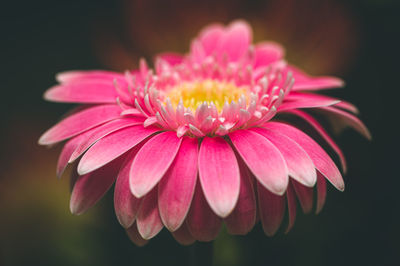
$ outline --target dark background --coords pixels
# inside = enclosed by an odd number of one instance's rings
[[[190,40],[202,26],[215,21],[226,23],[236,18],[245,18],[253,25],[256,41],[267,39],[277,40],[286,46],[288,59],[313,74],[338,75],[346,81],[346,87],[331,93],[357,105],[361,111],[361,118],[370,129],[374,140],[369,142],[353,131],[347,130],[335,138],[348,158],[349,170],[345,177],[346,191],[341,193],[329,187],[326,208],[318,215],[298,215],[295,226],[289,234],[280,233],[272,238],[265,237],[259,225],[246,237],[233,237],[222,232],[214,246],[214,265],[400,265],[399,172],[398,117],[399,63],[399,1],[356,1],[294,1],[162,1],[10,1],[1,4],[0,74],[1,118],[0,233],[0,265],[187,265],[191,264],[194,247],[179,246],[165,230],[143,248],[136,248],[128,239],[114,216],[111,193],[84,216],[73,216],[68,212],[69,186],[67,177],[56,181],[55,168],[59,146],[50,150],[36,145],[40,134],[54,123],[71,105],[44,102],[42,93],[55,83],[54,76],[57,72],[75,69],[109,69],[122,70],[135,67],[139,58],[143,56],[150,60],[155,53],[167,50],[186,52]]]

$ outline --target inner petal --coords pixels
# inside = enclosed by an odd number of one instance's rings
[[[219,112],[221,112],[225,102],[231,103],[232,101],[236,103],[243,94],[246,100],[249,99],[249,86],[238,86],[231,82],[207,79],[205,80],[187,82],[182,82],[172,87],[167,91],[165,96],[170,99],[171,103],[175,108],[179,103],[182,100],[184,107],[195,111],[199,105],[205,102],[209,103],[213,102]]]

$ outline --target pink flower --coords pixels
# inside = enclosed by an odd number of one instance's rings
[[[368,137],[369,133],[361,121],[353,115],[358,111],[353,105],[331,97],[315,94],[316,90],[342,86],[342,80],[331,77],[311,77],[285,62],[283,48],[276,43],[264,42],[253,46],[250,26],[245,21],[235,21],[226,27],[215,24],[204,29],[191,45],[190,53],[184,56],[171,53],[160,54],[155,61],[155,71],[151,70],[144,61],[140,61],[140,68],[123,74],[106,71],[76,71],[61,73],[56,77],[60,84],[45,92],[45,99],[52,101],[85,104],[44,133],[38,142],[43,145],[50,145],[67,140],[59,158],[56,175],[61,176],[69,162],[77,167],[72,176],[74,183],[70,204],[72,213],[81,214],[96,203],[115,182],[114,201],[117,218],[136,244],[141,245],[154,236],[165,226],[181,244],[189,244],[195,241],[210,241],[216,237],[223,222],[231,234],[244,235],[251,230],[259,218],[267,235],[274,235],[280,227],[288,208],[288,231],[293,225],[296,215],[296,197],[305,213],[313,209],[313,186],[317,189],[316,212],[320,211],[325,202],[327,178],[339,191],[345,189],[341,173],[330,157],[313,139],[294,126],[275,119],[281,112],[298,116],[313,127],[338,155],[345,170],[345,161],[341,150],[312,115],[300,109],[311,108],[327,113],[338,123],[351,126]]]

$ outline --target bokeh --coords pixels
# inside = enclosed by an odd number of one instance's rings
[[[69,211],[70,184],[67,172],[59,181],[55,176],[55,168],[60,146],[49,149],[36,145],[39,136],[73,106],[46,102],[42,98],[43,91],[55,84],[54,75],[60,71],[80,69],[107,69],[120,71],[137,67],[140,58],[152,59],[155,54],[164,51],[186,52],[191,39],[205,25],[211,22],[227,23],[234,19],[243,18],[253,24],[255,41],[272,40],[282,43],[287,49],[287,59],[312,74],[338,75],[346,81],[346,87],[329,93],[355,103],[361,111],[361,117],[372,133],[374,139],[370,143],[353,131],[347,130],[335,137],[348,159],[349,170],[345,178],[347,190],[343,193],[329,187],[326,208],[319,214],[298,215],[295,226],[289,234],[282,232],[271,238],[265,236],[259,225],[246,237],[234,237],[222,232],[214,244],[214,265],[398,265],[400,258],[399,172],[398,107],[396,94],[399,89],[398,66],[400,45],[396,39],[400,34],[400,1],[380,0],[279,0],[261,1],[255,0],[185,1],[181,0],[161,1],[152,0],[24,1],[4,2],[1,7],[1,72],[0,229],[0,266],[39,265],[194,265],[195,246],[181,247],[165,230],[146,246],[139,249],[131,243],[114,215],[111,192],[86,214],[74,217]]]

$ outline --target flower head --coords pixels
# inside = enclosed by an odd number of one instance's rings
[[[285,62],[283,47],[269,41],[253,45],[251,28],[245,21],[234,21],[226,27],[216,24],[207,27],[193,41],[188,55],[168,53],[158,55],[152,71],[142,59],[139,69],[120,73],[105,71],[76,71],[61,73],[56,78],[61,83],[45,92],[46,100],[84,104],[80,108],[50,129],[40,138],[39,144],[48,145],[67,140],[59,158],[57,173],[60,177],[68,163],[74,163],[76,169],[73,173],[74,186],[70,203],[71,211],[76,214],[82,213],[95,204],[115,181],[114,200],[116,216],[134,242],[141,245],[154,236],[165,226],[181,244],[189,244],[196,240],[209,241],[216,237],[223,222],[231,234],[245,234],[251,230],[259,217],[266,235],[274,235],[279,228],[288,209],[288,231],[293,225],[296,214],[296,197],[305,213],[311,211],[313,204],[313,187],[317,187],[317,213],[325,202],[327,178],[339,191],[345,189],[341,173],[327,153],[309,136],[295,126],[276,118],[282,113],[299,117],[312,126],[339,156],[344,171],[346,167],[342,152],[315,118],[301,109],[310,108],[329,114],[338,123],[351,126],[368,137],[369,133],[363,124],[352,114],[358,111],[352,104],[331,97],[315,94],[316,90],[342,86],[342,80],[331,77],[311,77]]]

